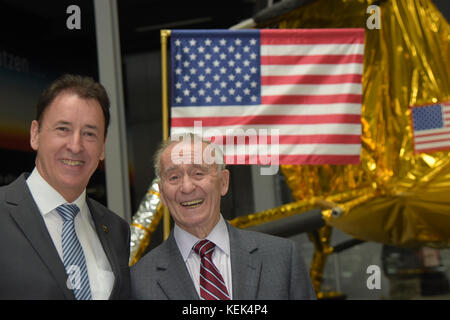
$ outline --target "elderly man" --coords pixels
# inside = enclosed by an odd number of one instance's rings
[[[234,228],[225,221],[220,212],[220,199],[228,192],[230,172],[224,168],[222,155],[219,148],[193,135],[183,135],[180,140],[163,143],[155,155],[155,170],[160,179],[161,200],[169,209],[175,224],[173,231],[166,241],[143,257],[131,270],[132,282],[132,299],[218,299],[222,300],[235,299],[316,299],[310,279],[294,243],[286,239]]]

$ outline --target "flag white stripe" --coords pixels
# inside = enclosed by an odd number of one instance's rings
[[[346,64],[338,64],[328,65],[318,64],[296,65],[261,65],[261,76],[282,76],[305,75],[333,75],[356,74],[362,74],[363,68],[363,64],[359,63],[350,63]]]
[[[355,83],[341,83],[343,84],[315,85],[295,85],[291,84],[281,85],[265,85],[261,86],[261,96],[276,95],[326,95],[341,94],[345,92],[345,94],[362,94],[362,85]]]
[[[416,150],[420,150],[438,148],[443,147],[450,146],[450,141],[443,141],[441,142],[427,143],[416,145],[415,148]]]
[[[415,137],[415,141],[416,143],[420,142],[433,141],[439,139],[449,139],[450,142],[450,133],[446,133],[448,134],[437,135],[421,137]]]
[[[296,135],[294,136],[317,134],[340,134],[361,135],[361,124],[325,124],[303,125],[285,125],[277,124],[272,126],[263,125],[259,125],[241,126],[243,125],[227,126],[201,127],[201,132],[194,131],[194,127],[172,127],[172,134],[179,134],[187,132],[190,132],[203,135],[208,137],[230,135],[239,135],[243,131],[248,134],[250,134],[252,129],[256,131],[256,134],[264,134],[265,131],[269,135],[274,134],[278,131],[278,135]]]
[[[440,135],[441,134],[445,134],[448,132],[450,132],[450,127],[446,128],[441,128],[422,130],[416,130],[414,133],[415,138],[422,138],[423,136],[427,136],[431,134],[435,134],[431,137],[435,137]]]
[[[277,56],[286,56],[290,55],[294,56],[309,55],[343,55],[360,54],[364,54],[364,44],[318,44],[310,45],[312,44],[304,45],[265,45],[261,45],[261,55],[264,56],[270,55]]]
[[[277,154],[306,154],[329,155],[351,155],[360,154],[361,146],[360,144],[286,144],[282,145],[230,145],[220,146],[225,156],[237,155],[260,155]],[[279,152],[276,152],[277,148]]]
[[[350,114],[361,115],[361,104],[349,103],[337,103],[335,104],[289,105],[255,105],[231,107],[216,106],[200,107],[173,107],[171,110],[172,114],[172,118],[178,118],[191,117],[194,115],[201,115],[201,117],[221,117],[271,115],[321,115],[344,114]]]

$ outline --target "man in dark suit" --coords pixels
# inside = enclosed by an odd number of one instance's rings
[[[105,88],[90,78],[65,74],[45,90],[38,101],[36,119],[32,121],[30,132],[30,144],[37,153],[35,162],[36,166],[31,174],[25,173],[9,185],[0,188],[0,299],[128,299],[130,294],[129,253],[130,228],[125,221],[99,203],[86,196],[86,187],[100,160],[104,160],[106,135],[109,122],[109,101]]]
[[[155,171],[160,180],[159,186],[162,203],[168,207],[175,225],[168,239],[143,257],[131,268],[131,297],[137,299],[223,299],[315,299],[315,294],[307,271],[294,243],[289,240],[251,231],[241,230],[231,226],[223,218],[220,212],[220,199],[228,191],[229,171],[225,168],[221,151],[215,145],[204,141],[192,134],[186,134],[178,141],[167,140],[155,154]]]

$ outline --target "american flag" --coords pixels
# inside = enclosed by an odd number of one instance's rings
[[[430,152],[439,150],[450,149],[450,102],[445,102],[445,103],[426,105],[427,106],[415,106],[411,107],[411,115],[413,127],[415,153]]]
[[[201,125],[202,135],[225,147],[226,164],[269,164],[258,155],[268,154],[270,164],[348,164],[359,163],[361,144],[361,114],[364,29],[264,29],[260,30],[172,30],[171,35],[172,90],[171,133],[194,132],[194,122]]]

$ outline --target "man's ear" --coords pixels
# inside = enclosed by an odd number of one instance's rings
[[[37,120],[33,120],[31,124],[30,131],[30,144],[33,150],[37,151],[38,150],[39,142],[39,123]]]
[[[102,148],[102,152],[101,152],[99,160],[102,161],[105,159],[105,154],[106,140],[105,141],[103,144]]]
[[[220,174],[221,186],[221,195],[224,196],[225,196],[228,191],[229,185],[229,174],[230,176],[229,170],[225,169],[223,169]]]
[[[165,206],[167,206],[164,198],[164,194],[163,194],[161,186],[161,182],[158,182],[158,185],[160,197],[161,203]]]

